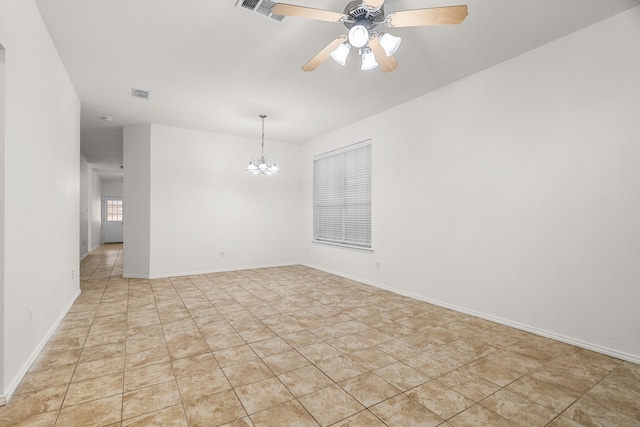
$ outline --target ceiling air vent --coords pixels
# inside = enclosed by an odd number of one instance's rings
[[[147,100],[149,100],[151,92],[149,91],[133,88],[132,87],[131,92],[132,96]]]
[[[281,23],[285,16],[275,15],[271,14],[271,9],[276,3],[270,0],[239,0],[235,6],[252,12],[256,14]]]

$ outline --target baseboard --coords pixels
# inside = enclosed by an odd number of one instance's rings
[[[564,336],[556,333],[540,329],[506,319],[468,309],[408,292],[384,285],[320,267],[306,263],[302,263],[302,265],[362,283],[421,301],[452,310],[477,317],[510,327],[562,342],[633,363],[640,364],[640,357],[591,343]]]
[[[175,273],[148,275],[130,274],[123,271],[123,278],[144,279],[155,279],[175,277],[188,276],[219,273],[235,271],[251,270],[255,269],[270,268],[284,267],[296,265],[300,265],[297,261],[291,263],[267,264],[251,266],[243,266],[201,271],[190,271]]]
[[[22,368],[10,383],[4,395],[0,400],[4,399],[4,404],[6,404],[10,399],[20,383],[38,357],[44,347],[56,330],[80,294],[81,292],[79,288],[68,305],[67,305],[58,318],[25,362]]]

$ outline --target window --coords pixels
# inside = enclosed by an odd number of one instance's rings
[[[368,140],[314,157],[314,241],[361,249],[371,249],[371,141]]]
[[[107,202],[107,222],[123,222],[123,209],[122,200],[108,199]]]

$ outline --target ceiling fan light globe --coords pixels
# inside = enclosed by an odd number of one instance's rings
[[[383,33],[379,38],[380,44],[384,50],[387,56],[391,56],[396,52],[399,47],[401,43],[401,38],[392,35],[388,33]]]
[[[350,51],[351,47],[349,43],[342,43],[330,54],[333,60],[339,64],[343,66],[346,64],[346,60]]]
[[[360,48],[366,45],[369,39],[369,31],[362,25],[354,25],[350,30],[348,34],[348,38],[349,42],[353,47]]]
[[[378,67],[378,64],[371,50],[368,49],[362,53],[362,61],[361,70],[370,70],[374,69]]]

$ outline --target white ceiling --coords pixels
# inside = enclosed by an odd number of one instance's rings
[[[468,4],[469,15],[462,25],[390,29],[386,31],[403,38],[395,57],[400,66],[391,73],[360,70],[357,54],[353,49],[344,68],[328,59],[315,72],[305,73],[299,68],[333,39],[347,31],[343,25],[290,17],[279,23],[236,7],[236,0],[120,0],[98,1],[76,0],[35,0],[82,102],[81,152],[90,163],[122,164],[122,125],[155,123],[259,138],[261,124],[258,114],[266,114],[265,131],[267,139],[302,143],[342,126],[387,109],[561,37],[639,4],[640,0],[471,0],[466,1],[420,0],[386,0],[386,13],[400,10],[463,4]],[[291,3],[342,12],[348,0],[286,0]],[[131,97],[131,88],[151,90],[151,101]],[[98,116],[113,116],[113,122],[101,121]]]

